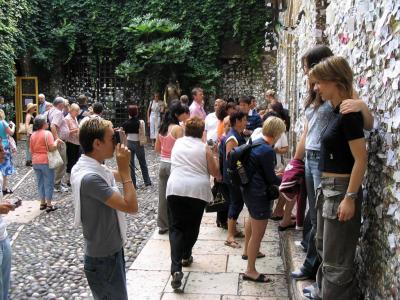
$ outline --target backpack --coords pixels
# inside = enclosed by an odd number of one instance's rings
[[[264,143],[263,139],[254,143],[250,140],[248,144],[244,144],[240,146],[234,147],[229,153],[229,162],[227,170],[230,180],[233,185],[238,185],[243,186],[247,185],[250,181],[251,177],[250,172],[246,170],[251,151],[251,149],[263,144]]]

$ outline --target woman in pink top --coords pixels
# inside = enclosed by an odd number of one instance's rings
[[[67,183],[70,187],[70,178],[71,170],[78,160],[80,155],[79,132],[79,125],[77,119],[80,109],[80,107],[75,103],[70,106],[69,114],[65,118],[66,121],[69,128],[69,135],[66,141],[67,165],[66,171],[67,177]]]
[[[170,159],[171,157],[171,152],[176,140],[184,135],[184,129],[178,124],[181,122],[185,122],[189,117],[189,108],[178,101],[176,102],[172,102],[161,124],[158,135],[156,138],[155,151],[161,154],[159,173],[159,194],[158,213],[157,224],[159,228],[159,234],[165,234],[168,230],[169,225],[168,220],[166,190],[168,179],[170,175],[171,163]]]
[[[53,136],[50,131],[46,130],[48,126],[45,116],[40,115],[35,118],[33,126],[34,131],[30,139],[30,149],[32,156],[32,163],[36,176],[39,195],[41,199],[40,210],[46,209],[46,212],[50,212],[56,210],[57,208],[51,204],[53,195],[55,170],[48,167],[48,151],[53,151],[57,149],[58,144],[63,142],[59,139],[54,141]]]

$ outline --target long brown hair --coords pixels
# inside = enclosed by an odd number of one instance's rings
[[[353,73],[347,61],[343,57],[339,56],[333,56],[324,60],[312,68],[309,74],[309,77],[312,82],[323,80],[324,81],[330,81],[335,83],[340,90],[342,96],[348,98],[352,98],[353,88]]]
[[[301,58],[302,68],[306,66],[310,69],[323,60],[329,57],[333,56],[333,54],[329,47],[322,45],[317,45],[305,53]],[[305,100],[305,108],[308,108],[312,104],[314,104],[315,109],[319,107],[323,102],[321,98],[314,90],[314,83],[309,82],[308,90],[308,94]]]

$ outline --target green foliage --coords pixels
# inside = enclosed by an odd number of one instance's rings
[[[168,37],[172,35],[178,35],[177,30],[182,26],[167,19],[155,18],[150,14],[144,15],[146,16],[133,18],[129,26],[123,29],[132,34],[131,46],[128,52],[128,59],[123,62],[117,69],[117,74],[125,76],[139,76],[145,73],[144,75],[151,76],[161,72],[167,71],[173,66],[180,64],[184,62],[192,46],[192,42],[188,38]]]
[[[10,97],[12,94],[15,81],[15,70],[14,65],[16,58],[22,53],[21,48],[18,42],[22,37],[23,34],[19,28],[19,24],[23,17],[29,17],[28,0],[0,0],[0,79],[0,94]]]
[[[221,78],[220,61],[222,42],[227,39],[233,39],[245,49],[245,58],[249,64],[257,68],[264,40],[264,24],[269,18],[264,1],[252,0],[245,1],[237,0],[218,1],[214,0],[78,0],[0,0],[0,67],[2,71],[0,75],[0,91],[10,90],[14,82],[14,62],[28,55],[33,63],[53,76],[55,71],[70,63],[79,55],[88,55],[94,65],[105,57],[123,62],[118,69],[118,73],[127,76],[150,76],[151,81],[165,82],[171,72],[176,72],[181,83],[188,87],[198,83],[211,90]]]

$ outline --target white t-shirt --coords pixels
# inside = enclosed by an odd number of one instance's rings
[[[184,136],[176,141],[172,150],[171,157],[171,173],[167,183],[166,196],[172,195],[188,197],[199,199],[208,202],[212,201],[212,196],[210,184],[210,177],[207,166],[206,153],[206,149],[207,145],[198,138]]]
[[[218,138],[217,134],[218,120],[218,119],[215,112],[208,114],[205,119],[205,130],[207,134],[207,140],[208,140],[212,139],[215,142],[217,142]]]
[[[288,147],[288,142],[287,137],[285,133],[283,133],[274,146],[274,149],[280,149],[278,148]],[[276,153],[277,166],[276,167],[277,169],[281,169],[285,167],[285,164],[283,156],[280,154]]]
[[[3,219],[1,215],[0,216],[0,241],[2,241],[7,238],[7,236],[6,223],[4,219]],[[2,202],[3,198],[2,188],[0,191],[0,202]],[[3,178],[4,177],[0,176],[0,187],[2,187],[3,183]]]

